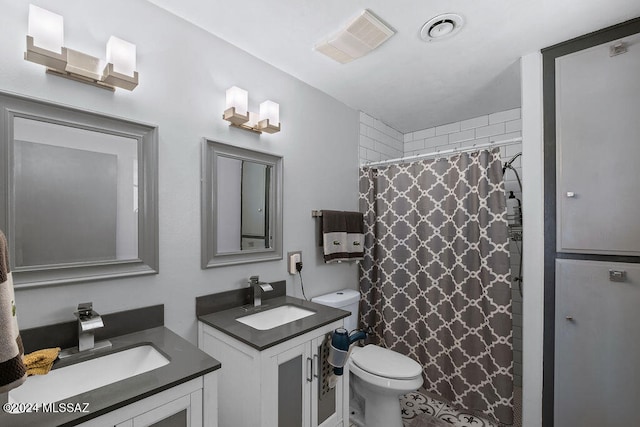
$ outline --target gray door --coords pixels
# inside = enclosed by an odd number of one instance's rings
[[[559,259],[556,263],[555,398],[555,427],[621,427],[640,426],[640,265],[576,260]],[[609,280],[610,270],[625,273],[624,281],[613,281]]]
[[[640,209],[640,192],[637,187],[640,180],[640,119],[640,34],[622,39],[628,46],[628,52],[610,57],[610,48],[615,42],[607,43],[561,57],[556,60],[557,214],[558,233],[557,243],[559,252],[603,254],[640,255],[640,225],[637,220]]]

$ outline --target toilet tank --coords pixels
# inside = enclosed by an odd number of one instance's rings
[[[351,312],[351,315],[344,319],[344,326],[349,332],[358,328],[358,310],[360,297],[360,293],[358,291],[351,289],[345,289],[318,296],[311,299],[312,302],[344,310]]]

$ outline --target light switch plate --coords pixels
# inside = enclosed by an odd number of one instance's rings
[[[296,267],[296,263],[301,262],[302,260],[302,252],[300,251],[291,251],[293,252],[288,252],[287,259],[288,267],[287,265],[289,274],[295,275],[297,272]]]

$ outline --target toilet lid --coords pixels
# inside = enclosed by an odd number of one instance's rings
[[[373,345],[367,345],[356,352],[352,352],[350,360],[360,368],[372,374],[388,378],[405,379],[414,378],[422,374],[422,366],[412,359],[406,356],[388,349]]]

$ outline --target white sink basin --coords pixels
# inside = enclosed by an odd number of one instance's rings
[[[51,370],[47,375],[37,375],[28,377],[26,382],[19,387],[10,391],[8,402],[13,403],[26,403],[30,402],[47,403],[57,402],[82,393],[144,373],[168,364],[169,360],[150,345],[143,345],[92,359],[61,368]]]
[[[235,319],[238,321],[253,328],[260,330],[268,330],[315,314],[314,311],[306,309],[293,305],[284,305]]]

